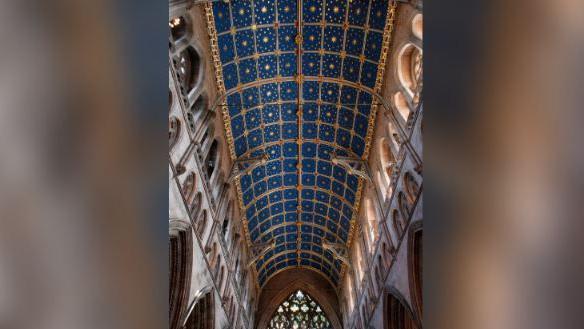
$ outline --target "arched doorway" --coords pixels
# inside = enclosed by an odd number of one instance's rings
[[[181,327],[181,321],[187,309],[188,297],[190,286],[192,250],[192,238],[190,225],[181,221],[175,220],[169,221],[169,258],[170,264],[169,281],[169,329],[177,329]]]
[[[410,292],[413,305],[417,312],[420,319],[423,317],[423,268],[423,236],[422,221],[418,221],[411,225],[408,249],[409,277]]]
[[[198,300],[192,309],[189,315],[185,325],[184,329],[214,329],[214,316],[213,293],[209,291],[205,296]]]
[[[420,327],[416,322],[412,312],[401,295],[394,291],[389,291],[386,296],[385,311],[385,329],[419,329]]]

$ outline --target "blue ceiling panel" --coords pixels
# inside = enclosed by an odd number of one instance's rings
[[[369,131],[372,99],[371,90],[375,88],[386,20],[388,0],[304,0],[232,0],[212,3],[222,77],[227,94],[228,117],[233,149],[237,158],[267,156],[267,161],[250,171],[244,171],[248,164],[241,168],[244,172],[239,179],[247,229],[252,244],[273,240],[276,245],[255,262],[260,287],[275,273],[290,267],[305,266],[321,272],[334,284],[338,284],[342,263],[321,246],[324,241],[347,243],[356,201],[359,179],[331,161],[333,155],[360,158],[364,155]]]

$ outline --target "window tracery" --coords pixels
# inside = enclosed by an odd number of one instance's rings
[[[309,295],[299,290],[289,296],[289,298],[280,305],[276,310],[269,324],[268,329],[332,329],[332,326],[325,313],[317,302],[312,299]]]
[[[199,77],[201,70],[201,60],[199,55],[194,48],[189,46],[178,55],[178,59],[176,61],[176,68],[178,77],[182,87],[185,93],[190,92],[194,87]]]

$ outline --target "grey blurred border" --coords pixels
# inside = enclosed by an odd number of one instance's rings
[[[584,4],[580,1],[445,1],[425,2],[424,97],[426,112],[424,132],[425,151],[424,268],[425,328],[582,328],[581,296],[583,292],[580,274],[584,266],[581,253],[583,165],[582,130],[583,115],[582,104],[584,37]]]
[[[158,1],[94,1],[82,0],[24,1],[3,1],[0,5],[0,156],[0,197],[2,225],[0,231],[0,328],[165,328],[168,322],[167,235],[167,132],[168,67],[167,50],[167,3]]]

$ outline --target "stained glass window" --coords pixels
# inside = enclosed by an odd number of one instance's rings
[[[280,305],[276,310],[269,324],[268,329],[332,329],[330,322],[319,304],[314,301],[309,295],[299,290],[289,296],[289,298]]]

